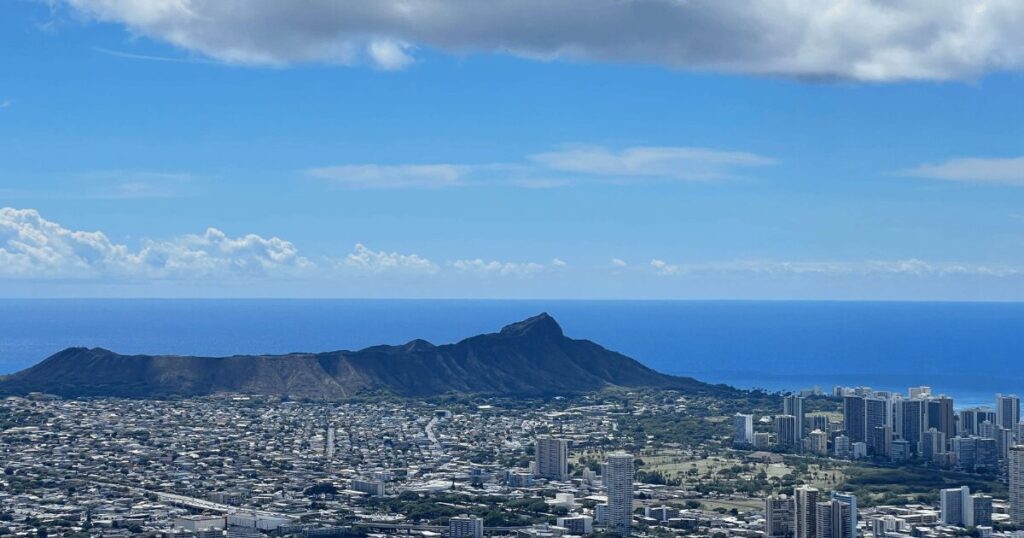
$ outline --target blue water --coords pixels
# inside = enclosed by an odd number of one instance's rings
[[[835,384],[865,385],[880,389],[905,391],[908,386],[926,384],[957,398],[957,405],[990,402],[995,392],[1024,392],[1024,303],[729,302],[568,301],[273,300],[0,300],[0,374],[24,368],[67,346],[101,346],[123,353],[162,353],[216,355],[354,349],[381,343],[401,343],[420,336],[436,343],[452,342],[469,335],[495,331],[505,324],[544,311],[551,313],[571,337],[587,338],[631,356],[660,371],[750,388],[797,389],[817,384],[828,390]]]

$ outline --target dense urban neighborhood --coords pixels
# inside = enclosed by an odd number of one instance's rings
[[[879,394],[838,387],[833,394],[778,395],[752,391],[744,400],[690,395],[668,390],[610,390],[582,395],[541,399],[449,397],[418,401],[371,395],[338,404],[241,395],[166,400],[64,399],[42,394],[8,398],[0,404],[0,533],[18,536],[355,536],[397,534],[460,538],[500,535],[539,537],[609,535],[840,538],[856,536],[1017,536],[1019,453],[1014,446],[992,451],[992,465],[981,465],[981,452],[972,452],[970,466],[959,463],[969,442],[984,446],[991,416],[967,429],[964,410],[955,415],[953,437],[931,445],[919,443],[903,459],[863,446],[847,424],[860,424],[859,401]],[[896,407],[937,400],[929,392],[918,390]],[[1002,399],[1006,413],[1019,412],[1019,401]],[[898,427],[888,446],[899,446],[906,436]]]

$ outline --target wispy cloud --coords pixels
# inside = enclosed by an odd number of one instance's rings
[[[664,276],[675,275],[701,275],[718,274],[782,276],[787,275],[813,275],[834,276],[879,275],[934,276],[967,275],[993,277],[1007,277],[1024,275],[1024,268],[1006,265],[957,262],[933,262],[912,258],[897,260],[841,261],[785,261],[765,260],[672,264],[659,259],[653,259],[650,263],[650,267],[656,274]]]
[[[924,164],[914,168],[902,171],[901,175],[930,179],[963,182],[1002,184],[1007,185],[1024,186],[1024,156],[1007,158],[988,158],[972,157],[951,159],[937,164]]]
[[[326,180],[335,186],[347,188],[364,189],[436,188],[451,187],[464,185],[465,178],[474,168],[466,165],[442,164],[390,165],[364,164],[362,165],[345,165],[311,168],[305,172],[310,176]]]
[[[4,100],[0,100],[0,109],[4,109],[9,108],[12,104],[13,106],[14,100],[12,99],[2,99]]]
[[[553,171],[625,180],[658,178],[693,181],[713,180],[733,177],[740,169],[774,164],[775,160],[748,152],[725,151],[698,147],[645,147],[641,146],[615,151],[599,147],[580,147],[531,155],[529,159]]]
[[[99,47],[93,47],[93,50],[99,53],[120,58],[135,60],[174,63],[201,64],[207,64],[216,65],[224,63],[205,57],[178,57],[164,56],[141,54],[115,50]]]
[[[767,166],[776,163],[774,159],[747,152],[727,151],[693,147],[633,147],[618,151],[597,147],[578,147],[530,155],[520,162],[476,164],[437,163],[427,164],[347,164],[306,169],[306,175],[324,180],[337,187],[361,189],[445,188],[487,184],[528,188],[554,188],[589,182],[620,184],[662,180],[674,181],[707,181],[733,178],[745,169]]]

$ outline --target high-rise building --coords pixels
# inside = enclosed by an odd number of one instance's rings
[[[853,527],[851,527],[851,519],[852,507],[847,503],[837,500],[832,500],[817,503],[815,509],[815,538],[853,538]]]
[[[964,470],[971,471],[975,469],[977,454],[977,441],[981,438],[975,437],[957,437],[950,441],[951,448],[956,466]]]
[[[449,538],[483,538],[483,519],[479,517],[466,515],[451,517],[449,520]]]
[[[925,399],[931,397],[931,387],[927,386],[920,386],[918,387],[913,387],[909,388],[908,392],[910,399]]]
[[[891,426],[887,425],[883,425],[875,427],[871,437],[869,446],[873,454],[880,458],[888,458],[891,454],[891,446],[893,435]]]
[[[927,414],[928,419],[927,428],[934,428],[940,432],[942,432],[947,439],[954,437],[956,434],[955,428],[953,400],[946,396],[938,396],[928,401]]]
[[[975,407],[976,408],[963,409],[958,412],[959,421],[958,434],[965,437],[980,435],[979,427],[982,423],[987,421],[993,424],[997,423],[995,413],[992,409],[987,408]]]
[[[818,502],[819,490],[809,486],[800,486],[794,489],[794,534],[795,538],[817,538],[816,530],[817,522],[817,513],[816,509]]]
[[[834,446],[833,449],[834,455],[839,458],[850,458],[852,455],[852,446],[849,437],[845,435],[837,435],[833,441]]]
[[[908,399],[895,401],[895,426],[894,431],[900,438],[908,442],[912,450],[917,450],[922,434],[925,430],[926,420],[926,412],[927,408],[925,400],[917,399]]]
[[[946,438],[944,433],[934,428],[930,428],[925,432],[923,432],[918,452],[924,461],[928,462],[941,463],[945,457],[946,449]]]
[[[633,507],[633,456],[625,453],[615,453],[608,456],[606,467],[607,481],[608,510],[607,525],[609,532],[616,533],[622,536],[628,536],[631,530]]]
[[[784,415],[792,415],[795,419],[795,427],[793,440],[791,444],[797,447],[804,436],[804,421],[805,417],[804,410],[804,398],[796,395],[789,395],[784,398],[784,407],[783,411]]]
[[[844,427],[847,435],[852,442],[862,442],[866,440],[866,413],[865,399],[859,396],[845,396],[843,399],[843,411]]]
[[[796,435],[796,418],[792,415],[779,415],[774,418],[774,427],[778,444],[784,446],[799,446]]]
[[[561,481],[568,479],[568,440],[546,436],[541,436],[536,439],[536,473],[538,477]]]
[[[876,428],[889,425],[891,416],[890,405],[890,401],[886,399],[870,397],[864,400],[865,430],[865,436],[863,441],[867,443],[869,450],[873,453],[877,452],[880,447],[875,446],[874,432]]]
[[[1015,432],[1020,421],[1020,399],[1015,395],[1008,395],[996,394],[996,425]]]
[[[858,517],[857,498],[854,494],[841,492],[832,492],[832,500],[841,502],[849,505],[849,538],[857,538]]]
[[[957,488],[940,489],[940,500],[941,520],[942,524],[966,527],[974,526],[973,507],[973,501],[968,485]]]
[[[814,454],[825,456],[827,456],[828,451],[827,440],[828,442],[828,437],[826,433],[820,430],[813,430],[808,435],[807,440],[806,438],[808,451]]]
[[[792,498],[780,497],[770,497],[765,499],[765,538],[791,538],[794,534],[794,501]]]
[[[335,429],[332,425],[327,427],[326,444],[326,454],[328,459],[333,459],[335,455],[336,444],[335,439]]]
[[[1009,494],[1009,511],[1011,518],[1011,522],[1016,525],[1024,525],[1024,445],[1016,445],[1009,448],[1008,472],[1009,484],[1008,492]]]
[[[979,471],[994,471],[998,469],[999,465],[999,456],[998,445],[996,441],[991,439],[975,438],[975,461],[974,470]]]
[[[972,496],[973,516],[973,526],[991,526],[993,510],[992,503],[992,497],[982,494],[975,494]]]
[[[1009,456],[1009,449],[1015,444],[1014,439],[1014,431],[997,426],[995,427],[995,438],[997,450],[997,458],[1001,461],[1006,461]]]
[[[748,445],[753,443],[753,415],[737,413],[734,417],[734,444],[741,445]]]
[[[814,413],[806,416],[808,423],[808,427],[810,431],[819,430],[829,433],[830,425],[829,415],[822,413]]]

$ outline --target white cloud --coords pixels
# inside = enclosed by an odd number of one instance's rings
[[[342,263],[344,267],[372,273],[390,272],[394,271],[412,273],[422,273],[433,274],[439,270],[438,266],[429,260],[414,254],[401,254],[396,252],[374,251],[361,244],[356,244],[352,253],[348,254]]]
[[[930,179],[965,182],[990,183],[1020,186],[1024,186],[1024,156],[1008,158],[958,158],[935,164],[926,164],[904,171],[903,175]]]
[[[464,184],[464,178],[472,167],[449,164],[376,165],[372,163],[362,165],[342,165],[308,169],[306,173],[311,176],[329,181],[333,185],[344,188],[367,189],[425,188],[436,188],[458,186]]]
[[[252,234],[236,238],[229,237],[218,229],[210,228],[202,235],[187,235],[164,241],[147,240],[138,251],[114,242],[103,233],[72,230],[44,218],[34,209],[0,208],[0,277],[51,278],[94,278],[115,277],[138,278],[213,278],[235,276],[286,276],[314,268],[312,262],[299,255],[293,244],[275,237],[267,238]]]
[[[100,53],[120,58],[135,60],[175,63],[192,63],[217,65],[221,62],[199,57],[176,57],[141,54],[127,52],[98,47],[92,49]]]
[[[525,163],[456,164],[452,163],[383,165],[379,164],[348,164],[305,169],[305,175],[324,180],[337,187],[359,189],[443,188],[484,184],[531,188],[555,188],[586,182],[621,183],[655,180],[717,180],[732,177],[741,169],[774,164],[774,159],[750,153],[691,147],[645,147],[641,146],[615,151],[599,147],[579,147],[527,156]]]
[[[655,272],[660,275],[669,275],[677,273],[680,268],[678,265],[673,265],[659,259],[651,259],[650,265]]]
[[[610,261],[610,265],[615,268],[624,268],[628,266],[627,262],[621,259],[617,258],[612,258]]]
[[[990,72],[1021,69],[1024,64],[1024,43],[1018,30],[1024,25],[1024,4],[1016,0],[902,0],[897,2],[812,0],[753,0],[742,2],[658,0],[497,0],[485,2],[461,0],[379,0],[371,2],[339,2],[335,0],[306,0],[300,4],[275,0],[63,0],[64,4],[93,19],[122,24],[133,33],[150,37],[227,62],[280,65],[298,62],[355,63],[368,60],[383,68],[398,68],[410,64],[406,43],[451,53],[504,53],[547,61],[561,59],[651,63],[676,68],[780,76],[874,81],[967,79]]]
[[[775,162],[771,159],[750,153],[717,150],[693,147],[633,147],[620,151],[613,151],[598,147],[582,147],[531,155],[530,159],[552,170],[604,177],[631,178],[663,178],[685,180],[714,180],[731,176],[737,168],[771,165]]]
[[[552,268],[563,268],[567,267],[568,263],[558,258],[554,258],[551,263]]]
[[[486,261],[477,257],[476,259],[467,259],[450,262],[450,266],[459,271],[470,273],[485,275],[513,276],[522,277],[529,276],[543,271],[547,268],[541,264],[530,262],[521,263],[517,262]]]
[[[375,65],[379,68],[385,70],[400,70],[405,68],[414,63],[415,59],[406,52],[411,47],[405,43],[388,39],[378,39],[371,42],[368,47],[368,52]]]

